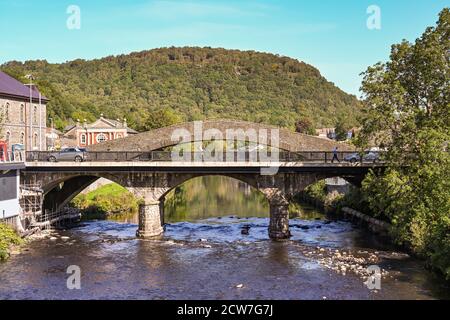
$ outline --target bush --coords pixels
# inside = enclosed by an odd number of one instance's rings
[[[90,218],[104,218],[112,214],[120,214],[137,212],[139,203],[137,199],[128,191],[124,188],[116,184],[108,184],[97,189],[87,194],[83,194],[79,195],[72,201],[71,205],[76,208],[81,210],[83,214],[87,215]]]
[[[23,243],[23,241],[16,233],[12,228],[2,223],[0,223],[0,261],[2,261],[6,260],[9,256],[9,250],[12,245],[18,245]]]

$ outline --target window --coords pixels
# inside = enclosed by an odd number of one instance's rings
[[[11,138],[11,134],[8,130],[8,132],[6,132],[6,141],[8,145],[9,145]]]
[[[97,142],[100,142],[98,143],[106,141],[107,139],[105,135],[106,134],[100,133],[102,134],[98,134],[96,138]]]
[[[81,142],[81,144],[86,145],[86,134],[81,134],[80,138]]]
[[[23,132],[21,132],[20,139],[20,144],[24,144],[25,140],[25,133]]]
[[[21,104],[20,109],[20,122],[23,122],[21,123],[25,122],[25,116],[24,118],[25,108],[23,104]]]
[[[5,120],[8,121],[9,121],[10,107],[9,103],[6,103],[5,114]]]
[[[34,106],[33,117],[33,123],[36,124],[38,123],[37,117],[38,115],[38,110],[37,106]]]
[[[33,139],[33,143],[34,147],[36,147],[37,149],[38,145],[38,135],[39,134],[35,133]]]

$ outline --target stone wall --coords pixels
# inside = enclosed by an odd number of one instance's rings
[[[227,130],[243,130],[244,132],[250,130],[256,130],[257,133],[261,130],[268,130],[268,135],[270,138],[270,130],[279,129],[279,148],[288,151],[332,151],[335,146],[338,146],[341,151],[353,150],[352,146],[342,143],[313,136],[291,132],[287,129],[279,128],[270,125],[234,120],[208,120],[202,122],[202,138],[205,131],[215,129],[225,134]],[[175,130],[185,130],[191,134],[191,141],[196,141],[194,122],[191,122],[182,124],[171,126],[150,131],[127,137],[116,141],[110,141],[89,147],[89,151],[149,151],[156,150],[175,145],[178,142],[172,141],[172,135]],[[250,141],[257,143],[260,141]]]
[[[41,136],[41,149],[46,151],[46,107],[45,103],[42,103],[40,108],[38,103],[33,103],[30,108],[30,101],[9,99],[0,97],[0,111],[3,115],[3,121],[4,123],[0,135],[0,139],[7,140],[8,134],[9,132],[9,145],[22,143],[26,145],[27,150],[38,150],[40,145],[39,142]],[[7,106],[9,106],[9,111],[7,114]],[[31,140],[30,138],[30,127],[31,129]],[[37,112],[35,113],[35,108]]]

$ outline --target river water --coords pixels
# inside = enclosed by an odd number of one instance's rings
[[[169,196],[165,206],[167,227],[163,239],[151,241],[135,239],[137,219],[135,215],[113,217],[109,220],[85,221],[73,229],[55,231],[52,235],[32,242],[25,251],[0,264],[0,299],[449,299],[450,291],[440,280],[426,270],[423,263],[395,249],[384,240],[367,232],[348,222],[329,217],[308,206],[302,206],[301,215],[290,220],[292,236],[290,241],[278,243],[270,241],[267,235],[268,221],[268,207],[263,197],[256,191],[236,181],[219,177],[205,177],[189,181]],[[325,261],[338,261],[336,255],[361,259],[360,269],[374,263],[387,273],[382,276],[379,290],[370,290],[364,283],[364,278],[356,272],[344,272],[329,265]],[[67,285],[67,267],[77,265],[81,271],[81,290],[68,290]],[[243,229],[249,230],[248,234],[242,234]]]

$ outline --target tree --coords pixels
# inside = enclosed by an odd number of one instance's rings
[[[341,117],[340,117],[337,122],[335,126],[335,128],[336,140],[340,141],[344,141],[347,140],[348,136],[348,131],[349,133],[350,126],[345,118]]]
[[[164,127],[172,125],[183,122],[183,117],[170,108],[160,109],[154,111],[150,113],[145,122],[143,129],[147,131],[150,130]]]
[[[304,117],[300,118],[302,119],[297,120],[297,121],[295,124],[295,130],[298,134],[299,133],[314,135],[315,133],[315,129],[312,122],[310,118]]]
[[[365,97],[366,114],[364,118],[362,131],[358,138],[358,144],[363,148],[370,144],[383,145],[387,148],[386,158],[389,166],[383,175],[370,174],[363,183],[363,190],[368,196],[369,204],[373,212],[381,212],[388,216],[394,227],[393,235],[399,243],[407,244],[417,253],[428,258],[432,265],[443,272],[450,280],[450,178],[450,161],[448,145],[450,138],[450,11],[447,7],[441,13],[436,27],[427,28],[424,34],[412,44],[405,41],[393,46],[389,62],[376,64],[365,72],[362,87]]]
[[[332,126],[337,120],[337,115],[345,115],[356,120],[361,111],[361,104],[355,96],[349,95],[324,78],[316,68],[294,59],[259,52],[204,48],[174,48],[163,48],[88,61],[80,59],[59,64],[52,64],[45,61],[8,62],[0,65],[0,69],[22,82],[24,75],[31,73],[36,76],[39,90],[48,98],[47,111],[59,130],[79,119],[94,119],[102,112],[110,119],[126,118],[133,129],[143,130],[146,117],[155,110],[171,108],[188,120],[201,120],[214,118],[239,119],[282,126],[293,130],[300,115],[309,117],[315,126]]]

